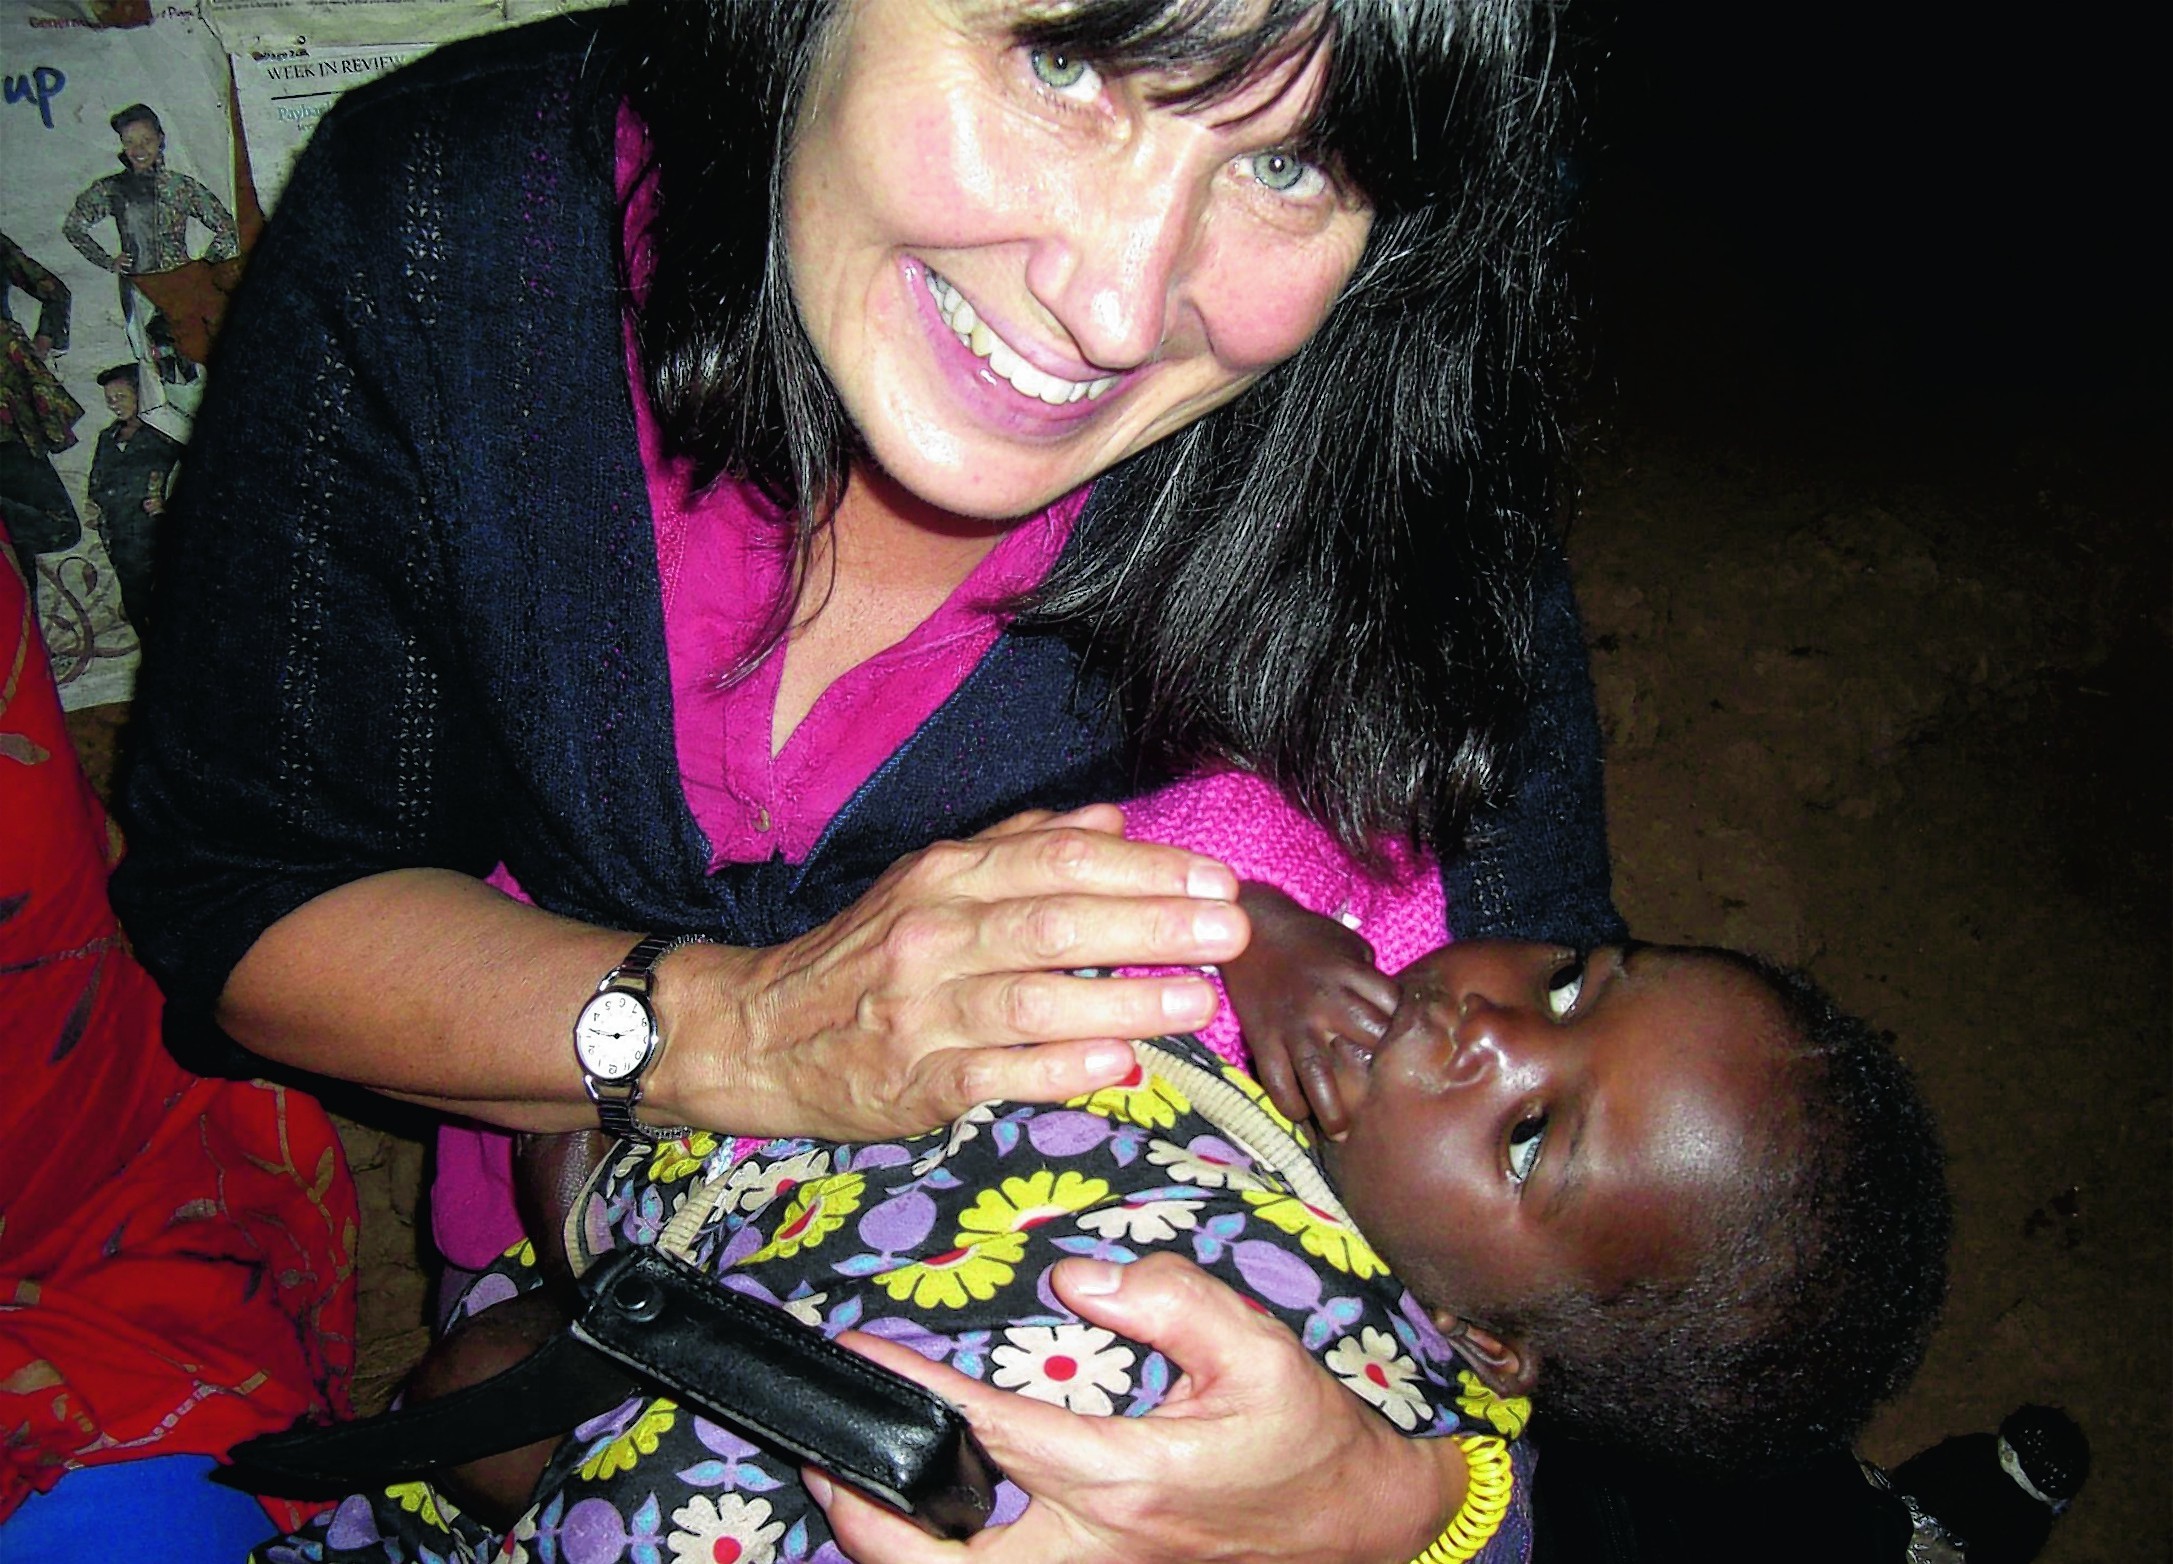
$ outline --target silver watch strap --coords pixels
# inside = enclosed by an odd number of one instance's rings
[[[691,1133],[690,1126],[660,1127],[643,1125],[633,1116],[642,1099],[644,1078],[662,1052],[661,1027],[658,1045],[641,1073],[623,1082],[603,1083],[585,1076],[585,1087],[598,1112],[600,1127],[615,1138],[649,1143],[672,1140]],[[636,994],[647,1006],[653,996],[655,967],[668,955],[685,946],[715,942],[701,934],[651,934],[638,941],[621,962],[604,974],[597,987],[598,994],[615,987]]]

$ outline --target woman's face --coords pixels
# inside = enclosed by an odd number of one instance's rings
[[[1016,7],[987,0],[846,0],[837,38],[811,86],[787,174],[787,238],[795,299],[823,365],[873,457],[915,496],[956,514],[993,519],[1024,516],[1222,404],[1306,342],[1357,263],[1371,222],[1364,203],[1283,149],[1302,127],[1325,65],[1318,57],[1270,66],[1233,98],[1200,107],[1155,104],[1156,79],[1102,77],[1090,64],[1019,47],[1010,36]]]
[[[119,134],[122,153],[131,170],[140,173],[149,172],[156,168],[163,150],[164,140],[161,130],[147,121],[138,120],[130,123]]]

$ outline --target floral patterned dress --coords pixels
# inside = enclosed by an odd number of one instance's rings
[[[1058,1107],[986,1105],[931,1135],[865,1146],[782,1140],[740,1149],[703,1133],[655,1147],[623,1146],[575,1214],[577,1264],[623,1244],[664,1244],[735,1290],[774,1303],[831,1335],[852,1327],[902,1341],[968,1375],[1084,1414],[1141,1416],[1163,1401],[1177,1372],[1161,1354],[1078,1319],[1049,1290],[1047,1270],[1070,1254],[1126,1262],[1157,1248],[1177,1248],[1290,1327],[1335,1376],[1407,1434],[1459,1438],[1473,1478],[1445,1558],[1505,1564],[1529,1555],[1528,1457],[1518,1442],[1528,1404],[1496,1397],[1461,1362],[1342,1210],[1301,1136],[1250,1078],[1188,1039],[1137,1045],[1142,1064],[1129,1082]],[[637,1398],[575,1430],[552,1458],[533,1506],[506,1535],[489,1531],[422,1482],[350,1498],[302,1532],[258,1550],[257,1562],[535,1560],[542,1564],[694,1564],[842,1559],[790,1462],[666,1398]],[[525,1244],[474,1284],[461,1307],[471,1313],[538,1284]],[[1006,1484],[995,1519],[1015,1518],[1025,1500]]]

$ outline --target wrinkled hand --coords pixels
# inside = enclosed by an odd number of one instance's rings
[[[1252,925],[1252,939],[1241,957],[1222,966],[1223,982],[1253,1058],[1253,1071],[1279,1109],[1293,1121],[1310,1116],[1324,1136],[1338,1139],[1349,1127],[1348,1113],[1335,1084],[1330,1055],[1338,1037],[1371,1051],[1384,1034],[1401,996],[1398,984],[1375,968],[1371,947],[1359,935],[1335,920],[1315,914],[1272,887],[1247,881],[1238,898]]]
[[[1463,1499],[1462,1453],[1448,1440],[1406,1440],[1331,1378],[1284,1328],[1179,1256],[1160,1254],[1128,1266],[1074,1258],[1054,1268],[1055,1287],[1065,1302],[1088,1320],[1160,1349],[1185,1372],[1162,1407],[1142,1419],[1084,1417],[973,1381],[896,1343],[849,1334],[845,1343],[922,1383],[963,1409],[984,1447],[1035,1500],[1015,1524],[983,1532],[964,1544],[941,1541],[818,1473],[805,1474],[846,1552],[862,1564],[1033,1564],[1082,1561],[1268,1560],[1347,1564],[1410,1561],[1438,1535]]]
[[[966,841],[937,843],[894,864],[852,908],[804,937],[763,951],[691,947],[670,959],[684,965],[661,1000],[673,1035],[650,1091],[654,1117],[763,1135],[804,1134],[852,1142],[929,1130],[988,1100],[1058,1102],[1121,1079],[1135,1066],[1126,1040],[1197,1028],[1212,1016],[1217,998],[1203,977],[1077,978],[1071,969],[1126,965],[1187,966],[1230,959],[1242,949],[1248,933],[1230,870],[1198,853],[1123,839],[1121,812],[1104,804],[1058,816],[1039,811],[1016,816]]]

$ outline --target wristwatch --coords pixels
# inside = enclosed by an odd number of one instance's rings
[[[712,942],[702,935],[649,935],[635,945],[624,960],[606,972],[579,1013],[573,1027],[574,1052],[588,1096],[595,1103],[603,1131],[614,1136],[648,1142],[673,1138],[686,1130],[656,1128],[640,1124],[633,1115],[642,1098],[643,1079],[661,1053],[663,1041],[651,1002],[655,966],[667,955],[683,946]]]

